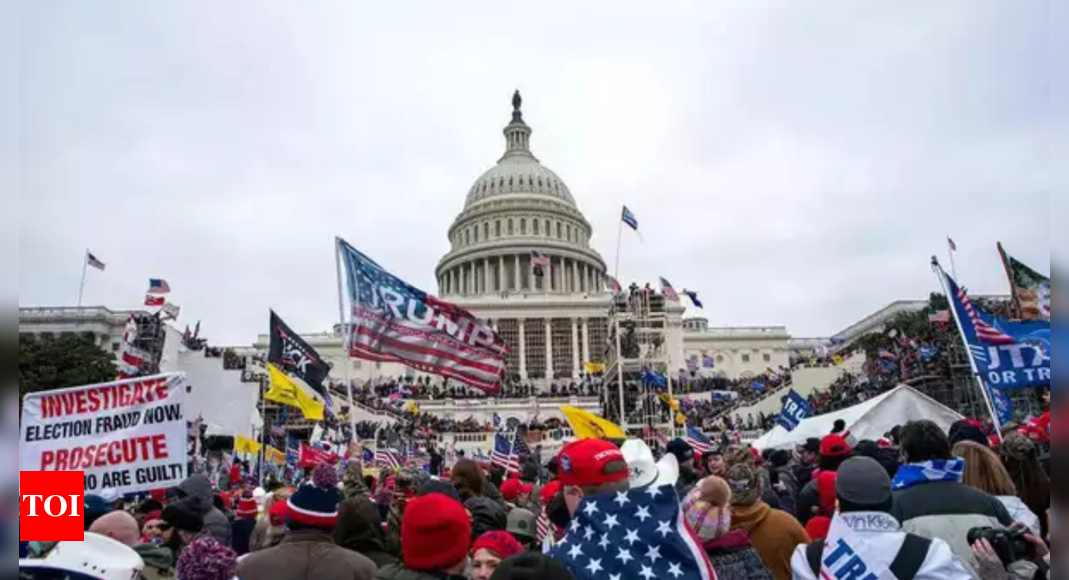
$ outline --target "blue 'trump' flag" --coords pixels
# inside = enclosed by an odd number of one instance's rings
[[[403,363],[419,370],[455,379],[486,392],[498,392],[507,364],[508,346],[491,328],[465,309],[429,295],[394,276],[340,238],[336,241],[342,268],[351,323],[349,329],[350,356],[374,361]]]
[[[972,304],[966,293],[951,276],[943,272],[952,309],[965,342],[982,380],[996,390],[1044,387],[1050,385],[1050,323],[1046,321],[1028,321],[1016,322],[995,317],[981,310]]]
[[[672,486],[642,488],[625,492],[588,497],[580,504],[565,538],[550,551],[550,556],[565,565],[577,580],[716,580],[716,575],[704,550],[686,524],[680,508],[679,498]]]
[[[798,427],[801,422],[811,416],[812,411],[808,401],[792,389],[784,399],[784,406],[777,420],[778,424],[788,431],[792,431]]]

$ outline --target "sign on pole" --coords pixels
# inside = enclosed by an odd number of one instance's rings
[[[802,421],[810,417],[811,411],[808,401],[792,389],[784,400],[784,405],[778,419],[778,424],[788,431],[792,431],[797,428]]]
[[[176,486],[185,479],[188,461],[187,428],[184,406],[187,387],[184,373],[130,379],[62,390],[28,394],[24,401],[19,447],[20,471],[84,471],[85,494],[92,495],[109,489],[120,495]]]

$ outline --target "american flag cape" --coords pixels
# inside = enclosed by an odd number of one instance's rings
[[[702,546],[686,524],[678,496],[672,486],[653,486],[625,492],[588,497],[581,503],[564,539],[550,551],[550,556],[564,564],[578,580],[716,580],[716,574]]]
[[[399,362],[421,371],[448,377],[489,393],[499,392],[507,364],[508,346],[492,329],[465,309],[427,294],[394,276],[363,254],[339,238],[337,244],[343,282],[351,319],[349,331],[349,349],[352,357],[382,362]]]

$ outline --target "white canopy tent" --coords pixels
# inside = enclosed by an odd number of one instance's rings
[[[809,438],[822,438],[830,434],[836,421],[841,419],[845,422],[849,440],[854,444],[863,440],[875,440],[881,438],[894,427],[915,419],[925,419],[933,421],[946,431],[955,422],[962,419],[961,415],[907,385],[900,385],[891,391],[853,407],[802,421],[796,430],[789,432],[779,425],[751,445],[759,450],[792,448],[802,444]]]

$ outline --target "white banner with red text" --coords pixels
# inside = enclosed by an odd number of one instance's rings
[[[185,478],[188,464],[187,426],[184,407],[187,390],[185,374],[177,373],[129,379],[68,389],[28,394],[24,400],[19,447],[20,471],[83,471],[86,495],[99,495],[106,490],[121,494],[142,492],[176,486]]]

